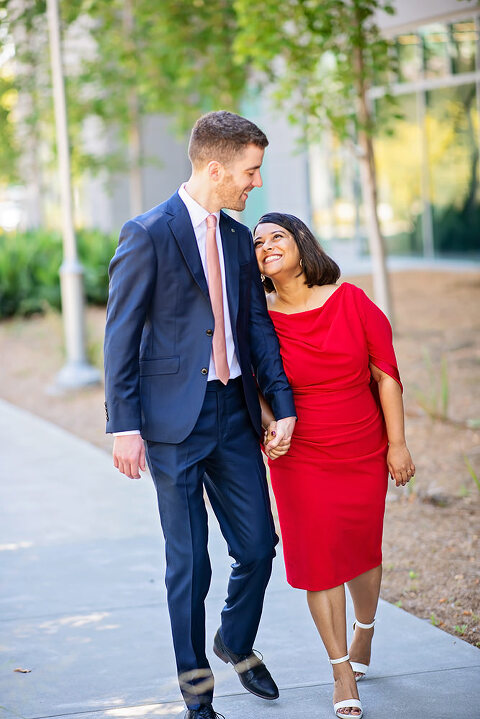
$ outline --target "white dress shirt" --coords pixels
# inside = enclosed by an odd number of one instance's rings
[[[210,213],[193,199],[187,192],[183,183],[178,191],[179,197],[184,203],[188,211],[195,235],[204,272],[208,283],[208,275],[206,261],[206,236],[207,228],[206,219],[209,214],[215,214],[217,219],[216,232],[216,238],[220,264],[222,282],[227,360],[230,372],[230,380],[240,376],[241,371],[235,351],[226,287],[225,268],[223,249],[220,230],[220,212]],[[210,359],[208,381],[218,379],[215,370],[212,353]],[[140,429],[112,433],[116,436],[131,434],[140,434]]]

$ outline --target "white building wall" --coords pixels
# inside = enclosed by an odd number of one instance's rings
[[[383,12],[377,12],[377,20],[380,27],[389,34],[397,32],[407,28],[439,21],[444,21],[450,17],[458,17],[464,14],[469,14],[472,9],[478,8],[478,0],[398,0],[395,3],[396,11],[395,15],[389,15]]]

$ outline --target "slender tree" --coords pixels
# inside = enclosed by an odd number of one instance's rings
[[[240,30],[236,40],[236,53],[240,62],[251,61],[265,84],[274,84],[275,97],[280,106],[288,109],[290,119],[301,124],[309,141],[317,138],[327,128],[342,141],[347,141],[357,156],[360,167],[366,221],[373,271],[375,300],[392,320],[392,309],[385,255],[385,247],[377,212],[377,190],[373,138],[380,118],[373,113],[368,98],[368,90],[380,77],[384,81],[396,68],[397,62],[389,41],[381,35],[376,19],[379,10],[393,15],[395,11],[392,0],[323,0],[319,3],[308,0],[289,0],[279,3],[275,0],[233,0]],[[392,100],[388,92],[385,99]]]
[[[12,114],[12,110],[16,103],[16,92],[11,75],[0,68],[0,185],[8,185],[18,181],[18,173],[17,164],[19,153],[19,148],[15,135]]]
[[[142,208],[141,166],[149,161],[141,147],[142,121],[147,114],[158,113],[169,116],[179,132],[185,129],[199,113],[220,108],[237,109],[246,83],[246,67],[234,62],[232,47],[237,29],[236,16],[230,0],[70,0],[60,4],[65,63],[65,74],[72,173],[75,180],[86,170],[129,171],[132,212],[137,214]],[[8,27],[16,47],[14,87],[18,94],[17,130],[22,148],[30,147],[25,169],[30,176],[37,166],[37,177],[28,181],[30,185],[39,189],[44,185],[41,164],[31,161],[40,148],[53,148],[49,156],[54,161],[53,122],[45,9],[45,0],[0,0],[0,21]],[[105,150],[101,155],[90,150],[85,138],[85,120],[94,117],[101,119]]]
[[[44,91],[49,81],[46,25],[44,21],[45,3],[40,0],[0,0],[0,30],[5,47],[14,48],[1,70],[4,85],[9,88],[1,103],[3,109],[0,126],[2,153],[10,154],[10,162],[1,163],[4,169],[4,183],[10,184],[20,181],[25,185],[29,219],[33,226],[40,224],[43,217],[42,204],[43,175],[39,156],[41,141],[45,128],[41,118],[52,117],[49,93]]]
[[[177,130],[183,131],[199,113],[220,108],[237,109],[247,78],[246,67],[234,62],[232,47],[237,30],[236,17],[230,0],[113,0],[92,2],[84,0],[83,11],[91,20],[89,32],[94,42],[94,50],[84,62],[77,95],[85,98],[84,112],[101,117],[106,128],[115,127],[123,142],[120,148],[127,147],[126,158],[130,171],[131,209],[135,213],[141,210],[141,167],[146,161],[141,145],[141,123],[146,114],[159,113],[170,117]]]

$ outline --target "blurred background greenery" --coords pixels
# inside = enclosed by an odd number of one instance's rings
[[[416,3],[411,0],[333,0],[327,3],[263,0],[61,0],[60,6],[75,216],[81,260],[84,264],[87,301],[104,302],[106,294],[106,269],[119,228],[126,219],[153,206],[172,193],[190,172],[186,154],[187,130],[199,113],[220,108],[243,112],[265,129],[271,141],[264,163],[265,186],[253,194],[241,219],[251,226],[262,212],[279,208],[304,218],[345,271],[364,269],[372,244],[368,205],[376,213],[380,240],[390,255],[431,260],[480,258],[480,185],[479,162],[480,114],[480,4],[474,0],[441,0]],[[61,261],[59,234],[61,220],[45,0],[0,0],[0,317],[37,312],[46,305],[59,306],[58,271]]]

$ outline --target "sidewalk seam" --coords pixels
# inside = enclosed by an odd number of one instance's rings
[[[118,709],[132,709],[150,706],[157,707],[170,704],[174,705],[178,704],[183,709],[183,703],[181,699],[174,700],[163,700],[152,702],[143,702],[132,705],[118,705],[93,709],[69,712],[58,714],[38,715],[26,717],[21,716],[21,719],[52,719],[64,717],[72,717],[93,714],[98,714]],[[392,678],[398,678],[408,676],[417,676],[455,671],[462,671],[466,669],[471,669],[480,668],[480,663],[478,664],[440,669],[436,669],[414,672],[407,672],[400,674],[383,675],[376,677],[369,677],[368,682],[369,684],[380,680]],[[318,682],[285,686],[280,686],[280,691],[290,691],[298,689],[328,686],[334,683],[331,681],[326,682]],[[236,692],[220,693],[214,695],[214,700],[243,696],[247,697],[250,693],[243,691]],[[7,711],[12,711],[6,707]]]

